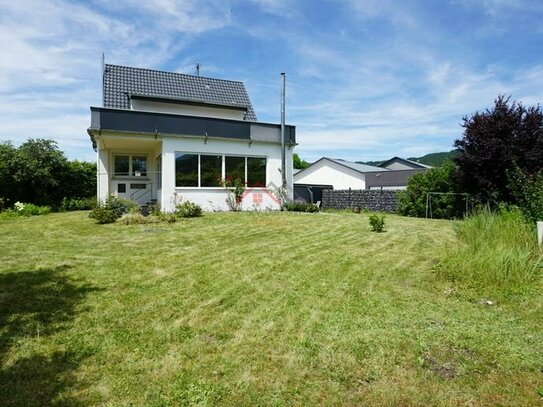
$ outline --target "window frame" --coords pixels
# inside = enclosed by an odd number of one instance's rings
[[[144,153],[132,153],[114,152],[112,155],[113,160],[112,161],[112,179],[149,179],[149,172],[150,174],[149,165],[149,155]],[[116,163],[115,161],[117,157],[128,157],[128,175],[118,175],[115,171],[116,167]],[[142,158],[143,156],[145,159],[145,164],[146,170],[145,175],[134,175],[133,160],[134,157]]]
[[[267,156],[250,155],[230,154],[206,152],[194,152],[178,150],[175,150],[173,155],[182,154],[198,155],[198,186],[181,186],[175,185],[175,189],[186,190],[196,189],[217,190],[223,190],[223,186],[213,187],[201,186],[201,156],[221,156],[221,178],[224,179],[226,175],[226,157],[238,157],[244,159],[244,182],[247,186],[248,176],[248,163],[247,165],[248,158],[255,158],[264,159],[265,163],[265,182],[264,186],[254,187],[246,186],[247,189],[267,189],[268,174],[267,171],[268,160]],[[176,174],[177,170],[174,165],[174,179],[176,179]]]

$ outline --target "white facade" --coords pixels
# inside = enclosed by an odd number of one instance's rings
[[[282,181],[281,172],[281,148],[276,144],[261,142],[252,143],[226,140],[210,140],[206,143],[197,139],[173,138],[165,138],[162,145],[162,187],[160,199],[165,210],[170,212],[174,209],[172,201],[174,191],[183,198],[199,204],[206,210],[229,210],[226,203],[227,193],[222,187],[211,188],[179,187],[175,185],[175,152],[210,154],[214,155],[248,157],[258,157],[266,159],[266,188],[247,189],[246,194],[242,202],[242,208],[246,210],[253,209],[279,209],[279,205],[272,193],[273,188],[281,186]],[[292,191],[293,180],[292,175],[292,149],[286,148],[287,188]],[[223,179],[224,177],[224,159],[223,161]]]
[[[335,189],[366,189],[365,175],[364,174],[324,158],[302,171],[294,175],[294,183],[298,184],[321,185],[331,185]]]
[[[119,196],[135,200],[142,205],[151,200],[156,200],[164,211],[169,212],[175,210],[175,204],[182,200],[186,200],[199,204],[205,210],[228,210],[227,193],[223,187],[182,187],[176,185],[176,153],[245,157],[263,158],[266,162],[266,173],[265,188],[248,188],[241,204],[243,210],[266,209],[280,209],[279,203],[272,193],[274,188],[281,186],[282,182],[281,171],[281,149],[280,144],[268,141],[220,139],[169,135],[152,136],[139,134],[120,134],[104,132],[96,137],[98,161],[98,196],[101,201],[105,200],[109,194],[115,193]],[[147,166],[145,174],[120,175],[115,173],[115,156],[130,157],[145,157]],[[292,148],[286,146],[287,189],[291,198],[293,187],[292,162]],[[225,158],[223,158],[221,178],[225,178]],[[263,127],[263,139],[270,129]],[[250,126],[258,127],[258,123]]]
[[[171,212],[180,201],[190,201],[198,204],[206,210],[228,210],[228,191],[220,186],[226,177],[242,179],[248,187],[241,203],[242,209],[280,209],[280,204],[271,191],[282,185],[282,158],[281,125],[258,122],[245,88],[242,82],[201,77],[168,72],[106,64],[103,74],[104,107],[91,107],[91,125],[88,131],[97,153],[97,198],[102,201],[112,194],[137,201],[142,206],[157,202],[164,211]],[[295,127],[285,125],[285,177],[289,199],[293,194],[292,149],[295,145]],[[136,86],[138,94],[132,93]]]

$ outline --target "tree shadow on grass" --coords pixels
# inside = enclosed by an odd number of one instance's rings
[[[67,400],[62,394],[76,382],[74,372],[89,352],[84,349],[65,350],[55,349],[51,342],[42,342],[49,336],[66,329],[75,316],[82,311],[78,305],[88,293],[98,290],[90,285],[72,280],[65,272],[70,266],[61,266],[56,268],[0,274],[0,406],[13,406],[78,405],[77,400]]]

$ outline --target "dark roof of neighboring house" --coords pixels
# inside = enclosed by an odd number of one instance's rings
[[[347,161],[340,159],[336,159],[327,157],[323,157],[318,160],[305,169],[302,170],[294,174],[295,175],[299,174],[305,171],[313,166],[319,162],[323,160],[327,160],[333,162],[342,166],[358,172],[360,173],[379,172],[389,171],[389,169],[363,164]]]
[[[394,161],[398,161],[403,162],[407,165],[411,165],[416,167],[419,168],[432,168],[432,167],[421,163],[395,156],[390,159],[379,164],[379,167],[383,167],[389,164]]]
[[[175,100],[196,103],[242,108],[247,110],[246,121],[258,121],[243,82],[188,75],[178,73],[106,64],[103,78],[104,96],[104,107],[118,109],[130,109],[129,97],[148,97],[156,99]]]
[[[323,157],[323,158],[334,162],[340,165],[342,165],[358,172],[364,173],[371,172],[382,172],[383,170],[388,171],[388,169],[370,165],[353,162],[348,161],[341,159],[335,159],[327,157]]]

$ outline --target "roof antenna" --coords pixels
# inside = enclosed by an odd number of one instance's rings
[[[105,106],[105,94],[104,90],[105,76],[105,54],[106,53],[102,52],[102,75],[102,103],[104,108]]]
[[[198,62],[196,62],[196,76],[198,76],[199,78],[200,74],[200,70],[201,64]]]

